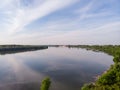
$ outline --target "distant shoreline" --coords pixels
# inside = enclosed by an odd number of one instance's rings
[[[36,45],[0,45],[0,54],[2,55],[16,53],[25,52],[29,51],[33,51],[45,49],[48,49],[48,46]]]

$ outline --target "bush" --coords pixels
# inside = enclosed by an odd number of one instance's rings
[[[101,85],[111,85],[115,83],[116,83],[116,72],[115,74],[114,70],[111,70],[101,76],[98,80],[97,83]]]
[[[91,83],[89,84],[85,84],[82,88],[82,90],[90,90],[95,86]]]
[[[45,78],[42,82],[41,89],[39,90],[49,90],[49,88],[51,83],[50,78],[46,77],[48,78]]]
[[[115,55],[113,61],[116,63],[120,62],[120,55]]]

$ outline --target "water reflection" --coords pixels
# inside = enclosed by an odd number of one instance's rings
[[[7,64],[5,68],[5,66],[3,67],[2,65],[2,70],[0,72],[0,87],[1,85],[0,90],[4,89],[2,90],[14,90],[12,89],[16,88],[18,89],[16,90],[21,90],[21,88],[22,87],[23,89],[22,90],[25,89],[26,89],[31,85],[36,83],[37,84],[33,86],[36,86],[33,88],[38,87],[38,83],[40,88],[40,82],[44,76],[44,75],[33,70],[20,61],[20,60],[13,57],[8,57],[4,59],[7,59],[5,60],[7,61],[3,62]],[[27,88],[25,87],[28,86]],[[31,88],[30,90],[32,90]],[[17,87],[16,86],[17,84]]]
[[[87,82],[94,81],[96,76],[100,74],[108,68],[113,63],[112,61],[112,57],[107,55],[103,53],[98,53],[91,51],[87,51],[83,49],[77,49],[71,48],[73,49],[65,48],[61,48],[63,47],[58,48],[54,48],[50,47],[52,48],[46,49],[46,50],[22,53],[15,54],[3,56],[0,57],[0,90],[39,90],[40,88],[40,82],[44,77],[49,76],[51,77],[52,81],[52,85],[50,89],[53,90],[79,90],[82,85]]]

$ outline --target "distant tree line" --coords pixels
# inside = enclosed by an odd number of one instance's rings
[[[0,53],[1,55],[8,54],[16,53],[29,51],[33,51],[43,49],[47,49],[48,47],[48,46],[34,45],[0,45]]]

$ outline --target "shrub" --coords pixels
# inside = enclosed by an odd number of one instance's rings
[[[115,55],[113,61],[116,63],[120,62],[120,55]]]
[[[41,88],[40,90],[49,90],[49,88],[51,83],[50,78],[46,77],[48,78],[46,78],[42,81]]]

